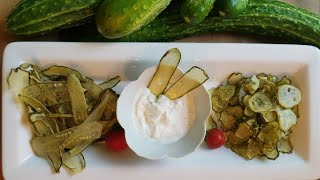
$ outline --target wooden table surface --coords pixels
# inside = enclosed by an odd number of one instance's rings
[[[6,45],[11,42],[16,41],[16,39],[8,34],[5,29],[5,20],[7,16],[11,10],[19,0],[0,0],[0,58],[3,59],[2,58],[3,56],[3,51]],[[232,34],[207,34],[201,36],[193,37],[182,40],[185,41],[194,41],[221,42],[258,42],[261,40],[260,38],[244,36]],[[291,3],[319,14],[320,14],[320,0],[282,0]],[[2,168],[2,163],[0,163],[0,179],[3,179]],[[2,104],[0,106],[0,113],[2,117]],[[0,162],[2,162],[2,154],[0,154]],[[1,123],[0,123],[0,132],[2,129]],[[2,59],[1,61],[0,64],[2,70],[2,61]],[[0,95],[0,101],[2,102],[2,98]],[[1,150],[2,148],[2,140],[0,140],[1,142]],[[2,78],[2,72],[1,74],[1,80]]]

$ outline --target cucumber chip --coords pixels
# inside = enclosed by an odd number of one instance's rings
[[[228,83],[232,85],[235,85],[240,82],[240,81],[243,77],[242,73],[233,73],[229,76],[228,81]]]
[[[235,136],[243,140],[247,140],[253,135],[253,131],[252,131],[250,126],[249,125],[245,123],[241,123],[238,127],[235,132]]]
[[[277,86],[286,85],[284,84],[289,85],[291,84],[291,80],[290,79],[289,80],[287,76],[283,76],[281,80],[278,82],[277,81]]]
[[[187,93],[198,87],[208,80],[209,77],[208,76],[206,72],[202,69],[198,67],[195,66],[190,69],[179,79],[165,92],[165,94],[169,99],[173,100],[181,97]],[[222,99],[223,101],[223,96]]]
[[[213,116],[209,116],[209,117],[206,122],[206,131],[210,131],[209,130],[217,127],[217,125],[212,117]]]
[[[277,116],[276,112],[272,111],[264,111],[266,112],[261,112],[262,117],[263,117],[266,122],[271,122],[277,120]]]
[[[235,88],[236,90],[235,86],[231,85],[222,85],[224,86],[220,86],[218,89],[219,96],[220,96],[223,101],[229,101],[233,96],[235,92]]]
[[[259,80],[254,74],[251,78],[246,80],[247,81],[245,85],[245,88],[247,91],[248,92],[251,94],[254,94],[259,87]]]
[[[273,107],[273,105],[269,97],[265,94],[261,92],[257,92],[259,93],[254,94],[248,101],[249,106],[251,110],[255,112],[259,112],[270,111]]]
[[[227,113],[229,112],[223,111],[221,114],[221,115],[220,119],[222,128],[224,131],[228,131],[234,128],[236,122],[236,118],[231,114]]]
[[[158,97],[160,95],[164,92],[168,85],[170,81],[170,80],[179,64],[181,58],[181,54],[179,50],[177,48],[173,48],[173,49],[168,50],[163,56],[160,61],[156,71],[149,84],[148,87],[153,94]]]
[[[289,153],[292,153],[293,148],[289,139],[283,138],[282,138],[278,141],[277,146],[277,148],[279,152],[291,154]]]
[[[291,85],[286,85],[286,84],[278,87],[278,92],[277,97],[280,105],[285,108],[291,108],[297,105],[301,102],[301,94],[299,89]]]
[[[212,107],[215,112],[220,113],[225,110],[228,106],[228,102],[226,101],[222,101],[220,97],[216,95],[214,95],[211,97],[212,101]]]
[[[268,149],[263,148],[263,153],[266,158],[270,160],[274,160],[278,158],[279,156],[279,152],[276,148],[271,150],[272,151],[266,150]]]
[[[295,114],[291,109],[287,109],[283,110],[279,107],[278,106],[276,110],[278,117],[278,119],[281,130],[286,131],[288,131],[291,127],[297,123],[297,118]]]

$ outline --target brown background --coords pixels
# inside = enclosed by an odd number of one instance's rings
[[[1,58],[0,65],[2,70],[2,61],[3,51],[6,45],[11,42],[16,40],[6,32],[5,27],[5,21],[6,17],[11,10],[19,0],[0,0],[0,60]],[[184,41],[197,41],[218,42],[258,42],[262,40],[261,38],[252,37],[244,36],[233,34],[208,34],[200,36],[188,38],[183,40]],[[318,14],[320,14],[320,0],[282,0],[291,3],[304,8],[312,11]],[[2,164],[0,163],[0,179],[3,179],[2,172]],[[0,156],[0,162],[3,162],[2,161],[2,153]],[[0,113],[2,108],[0,104]],[[1,123],[0,125],[0,132],[1,130]],[[2,141],[1,143],[0,142],[2,148]],[[2,97],[0,100],[1,100],[2,103]]]

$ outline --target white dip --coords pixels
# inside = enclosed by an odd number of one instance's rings
[[[165,144],[174,142],[180,139],[186,135],[192,126],[194,122],[195,116],[195,107],[192,94],[190,92],[182,97],[175,100],[171,100],[165,96],[161,94],[158,99],[152,94],[148,88],[141,88],[137,93],[134,102],[133,117],[134,123],[136,127],[144,136],[152,139],[157,140]]]

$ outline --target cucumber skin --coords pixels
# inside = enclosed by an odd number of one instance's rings
[[[34,35],[43,34],[57,30],[82,24],[90,19],[95,13],[96,7],[100,4],[101,0],[22,0],[11,12],[7,18],[6,25],[9,32],[16,35]]]
[[[215,8],[221,17],[230,16],[235,16],[239,14],[245,10],[248,3],[248,0],[217,0],[215,7]]]
[[[140,30],[122,38],[114,39],[111,40],[103,37],[97,33],[82,31],[80,27],[71,34],[78,34],[68,39],[68,41],[99,41],[108,42],[112,41],[123,42],[147,42],[172,41],[191,36],[207,32],[236,32],[248,34],[255,34],[270,37],[274,37],[286,40],[290,43],[308,44],[316,46],[320,48],[320,16],[300,8],[282,2],[270,0],[249,0],[246,10],[242,13],[235,17],[223,18],[210,14],[204,21],[197,25],[186,24],[181,17],[179,11],[166,11],[153,21]]]
[[[214,4],[216,0],[184,0],[181,6],[180,10],[182,18],[186,21],[185,22],[192,24],[198,24],[204,20],[208,15],[209,13],[213,8]]]
[[[97,13],[96,18],[96,23],[98,31],[104,36],[111,39],[125,36],[139,29],[153,20],[170,4],[171,0],[105,0],[100,6]]]

